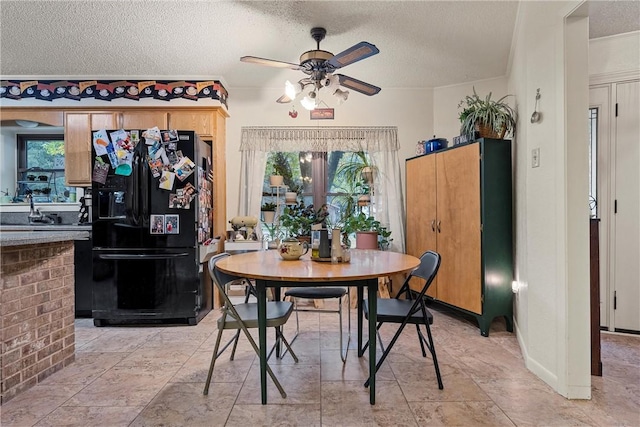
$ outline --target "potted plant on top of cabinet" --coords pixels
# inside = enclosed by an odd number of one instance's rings
[[[470,137],[470,139],[474,139],[477,131],[480,137],[498,139],[503,139],[506,133],[513,133],[516,125],[516,114],[514,109],[505,102],[505,99],[513,95],[506,95],[497,100],[491,100],[492,93],[490,92],[485,98],[481,98],[473,87],[473,95],[468,95],[459,103],[458,108],[463,108],[459,117],[461,122],[461,135],[465,135]]]

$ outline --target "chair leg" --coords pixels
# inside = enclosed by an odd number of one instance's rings
[[[299,334],[299,320],[297,306],[297,298],[293,297],[290,298],[293,300],[295,316],[296,316],[296,332],[293,338],[290,342],[290,344],[293,344],[297,338]],[[287,348],[280,354],[279,358],[282,359],[286,354],[288,350],[288,348]]]
[[[418,336],[421,349],[423,357],[426,357],[426,353],[423,342],[423,337],[419,327],[419,324],[416,324],[416,329]]]
[[[348,354],[349,346],[351,338],[351,333],[350,310],[350,299],[348,302],[348,336],[347,341],[346,348],[343,347],[343,330],[342,307],[342,296],[339,299],[339,310],[340,332],[339,330],[340,336],[340,355],[343,363],[345,363]]]
[[[239,339],[240,334],[240,330],[238,329],[233,339],[233,345],[230,357],[230,360],[233,361],[237,347],[237,346]]]
[[[269,375],[283,398],[286,398],[286,393],[278,380],[268,364],[267,363],[266,367],[268,375]],[[260,351],[255,341],[244,324],[241,324],[241,328],[244,333],[249,341],[255,352],[259,355]]]
[[[223,331],[223,329],[219,329],[211,361],[203,393],[204,395],[208,395],[208,392],[216,360],[218,355],[218,351]],[[223,316],[227,316],[224,313]]]
[[[296,355],[293,351],[290,344],[286,339],[281,331],[278,331],[279,337],[282,341],[286,348],[291,354],[292,358],[294,359],[295,363],[298,363],[298,359]]]
[[[376,365],[375,373],[376,372],[377,374],[377,372],[384,361],[390,352],[390,351],[402,332],[407,323],[406,322],[406,321],[401,324],[401,325],[395,334],[393,338],[387,347],[382,356]],[[370,378],[365,382],[364,387],[368,387],[370,382]]]
[[[383,351],[385,350],[381,340],[381,337],[379,333],[379,329],[380,329],[383,323],[379,322],[376,328],[376,332],[378,337],[378,341]],[[362,350],[363,354],[365,352],[369,345],[369,341],[367,341],[363,347]]]
[[[443,384],[437,358],[429,323],[427,321],[426,326],[429,343],[428,347],[432,355],[434,365],[436,373],[439,389],[442,390],[443,388]]]

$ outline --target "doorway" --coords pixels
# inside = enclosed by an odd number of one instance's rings
[[[600,237],[600,290],[601,326],[611,331],[640,334],[640,171],[638,167],[640,163],[640,124],[637,119],[640,115],[640,80],[630,80],[599,85],[590,87],[590,117],[596,121],[595,130],[592,134],[592,143],[595,135],[597,150],[597,215],[601,218]]]

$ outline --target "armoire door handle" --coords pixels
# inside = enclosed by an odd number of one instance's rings
[[[440,228],[441,222],[439,219],[437,222],[437,227],[436,225],[438,233],[442,232],[441,231],[441,226]]]
[[[436,223],[435,219],[431,221],[431,227],[433,232],[435,232],[435,223]]]

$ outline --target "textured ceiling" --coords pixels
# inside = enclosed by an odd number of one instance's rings
[[[344,68],[341,73],[383,87],[417,88],[442,86],[505,75],[518,4],[514,1],[334,1],[119,1],[14,1],[0,0],[0,75],[17,76],[168,78],[222,78],[228,87],[280,86],[284,77],[293,80],[304,76],[298,71],[264,67],[239,62],[239,57],[247,55],[298,63],[300,54],[316,47],[308,32],[315,26],[324,26],[328,33],[320,48],[336,54],[362,40],[375,44],[382,53]]]

